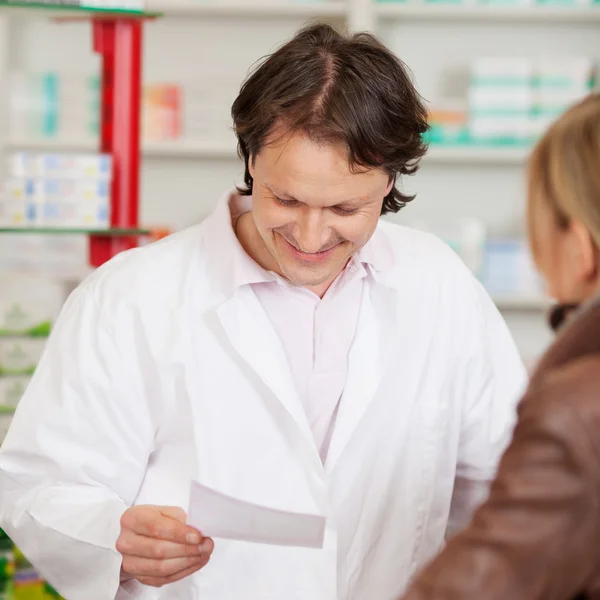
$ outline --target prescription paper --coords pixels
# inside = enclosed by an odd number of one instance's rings
[[[317,548],[323,548],[326,523],[326,519],[321,516],[288,512],[260,506],[231,497],[193,481],[191,486],[190,503],[188,514],[188,524],[197,529],[206,537],[217,538],[282,546]]]

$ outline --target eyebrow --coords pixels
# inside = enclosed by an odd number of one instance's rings
[[[273,187],[266,183],[264,184],[271,193],[280,198],[288,200],[299,201],[295,198],[289,194],[285,193],[282,193],[278,190],[273,189]]]
[[[286,193],[282,193],[278,190],[273,189],[271,185],[264,183],[265,187],[273,194],[277,197],[284,200],[288,200],[298,202],[302,204],[303,202],[291,195]],[[354,205],[362,203],[361,198],[355,197],[353,198],[347,199],[337,203],[332,206]]]

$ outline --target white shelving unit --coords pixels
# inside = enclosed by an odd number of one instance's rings
[[[143,156],[149,158],[177,159],[238,160],[237,151],[235,143],[201,142],[193,142],[181,140],[161,142],[149,142],[144,144],[142,148]],[[23,149],[38,151],[77,152],[89,152],[97,150],[97,146],[92,140],[72,139],[55,140],[48,138],[9,139],[8,147],[14,150]]]
[[[287,38],[306,21],[325,20],[346,26],[351,30],[372,30],[413,69],[416,82],[426,99],[433,101],[442,66],[465,65],[476,56],[495,55],[530,56],[571,54],[593,56],[600,62],[600,5],[578,6],[509,6],[477,5],[474,1],[460,5],[411,0],[396,3],[371,0],[148,0],[148,10],[163,12],[164,18],[148,25],[144,65],[146,80],[181,82],[182,73],[190,77],[218,77],[221,72],[235,73],[241,82],[247,68]],[[529,152],[525,148],[431,147],[415,180],[407,182],[419,196],[406,210],[409,218],[478,215],[494,233],[512,231],[522,222],[523,170]],[[166,223],[175,227],[189,225],[208,213],[221,192],[238,181],[241,171],[234,140],[223,142],[196,142],[192,140],[144,144],[143,219],[149,223]],[[90,56],[73,55],[72,47],[82,48],[89,37],[89,28],[73,26],[57,37],[54,25],[39,23],[23,25],[24,19],[0,19],[0,80],[13,68],[35,71],[50,70],[88,72],[94,63]],[[534,352],[535,341],[545,329],[543,314],[548,304],[543,298],[495,297],[495,301],[529,354]],[[85,140],[5,139],[0,142],[11,149],[90,150],[94,144]],[[177,218],[171,200],[177,196]]]
[[[419,3],[408,1],[404,3],[381,3],[376,8],[376,15],[380,18],[392,18],[406,20],[469,22],[498,22],[539,24],[546,23],[568,23],[596,25],[600,22],[600,7],[537,6],[481,5],[451,5]]]
[[[444,147],[435,145],[430,147],[429,151],[424,160],[427,162],[434,162],[443,164],[466,165],[515,165],[520,166],[524,164],[528,155],[528,149],[519,147],[486,147],[468,146]]]
[[[463,147],[447,148],[432,146],[424,160],[429,163],[476,165],[522,165],[527,157],[527,149],[521,148],[479,148]],[[228,143],[222,142],[198,142],[181,140],[162,142],[151,142],[143,144],[143,153],[145,157],[164,158],[214,159],[225,159],[238,160],[235,142]],[[20,149],[58,151],[92,151],[96,149],[95,143],[90,140],[39,138],[20,138],[8,140],[7,146],[12,149]]]
[[[344,1],[333,0],[320,3],[299,1],[287,3],[270,1],[259,1],[251,2],[246,0],[221,2],[213,1],[169,0],[148,0],[148,10],[160,12],[166,17],[207,18],[233,17],[240,18],[311,18],[332,17],[345,18],[347,14],[347,5]]]

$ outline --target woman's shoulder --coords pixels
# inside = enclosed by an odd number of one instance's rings
[[[600,356],[600,302],[595,301],[574,314],[561,329],[559,335],[540,361],[532,377],[532,382],[545,378],[548,373],[574,362],[581,358]]]
[[[597,465],[600,454],[600,353],[591,353],[576,356],[540,373],[532,382],[519,408],[519,420],[514,440],[518,444],[520,439],[524,441],[534,436],[544,439],[552,439],[566,450],[573,460],[582,460],[588,464],[583,469],[593,471],[595,479],[600,483],[600,470]]]

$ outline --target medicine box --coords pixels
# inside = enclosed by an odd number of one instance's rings
[[[59,313],[66,298],[66,291],[65,284],[57,280],[40,276],[6,276],[0,277],[0,288],[2,292],[0,296],[0,337],[20,336],[41,337],[47,337],[55,320]]]
[[[522,240],[496,239],[487,242],[485,248],[484,275],[483,282],[486,288],[491,294],[500,295],[514,295],[528,297],[536,297],[540,295],[542,290],[541,282],[526,242]]]
[[[0,376],[13,375],[32,375],[40,359],[46,344],[46,340],[42,339],[12,338],[0,338]]]
[[[41,154],[26,152],[12,153],[9,159],[9,167],[10,175],[17,178],[39,177],[50,178],[97,179],[111,180],[112,176],[112,157],[107,154]]]
[[[0,377],[0,409],[8,413],[8,409],[12,409],[16,408],[24,394],[31,379],[29,376],[10,376],[6,377]]]

